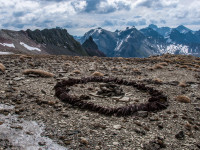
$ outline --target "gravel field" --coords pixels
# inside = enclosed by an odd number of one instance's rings
[[[174,150],[196,150],[200,149],[200,58],[191,56],[171,55],[167,54],[162,56],[157,56],[146,58],[111,58],[58,56],[16,55],[0,55],[0,149],[4,150],[21,150],[25,149],[36,150],[44,150],[48,149],[55,150],[71,149],[76,150],[143,150],[157,150],[161,149]],[[134,81],[138,83],[162,92],[167,98],[169,106],[166,109],[158,111],[138,111],[128,116],[119,116],[114,115],[108,116],[71,105],[58,99],[55,95],[54,87],[58,82],[72,78],[78,79],[95,76],[100,76],[103,78],[113,78],[115,77],[129,81]],[[84,84],[76,84],[70,87],[69,94],[78,97],[82,97],[84,101],[89,102],[105,107],[116,107],[141,104],[147,102],[150,97],[148,93],[129,86],[112,83],[91,82]],[[46,72],[36,72],[24,73],[25,69],[39,69]]]

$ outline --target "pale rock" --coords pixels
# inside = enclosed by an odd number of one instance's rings
[[[130,100],[130,98],[128,97],[124,97],[120,99],[119,100],[119,101],[124,102],[129,102]]]
[[[123,127],[120,125],[114,125],[113,128],[117,130],[119,130]]]
[[[119,143],[117,142],[113,142],[113,145],[119,145]]]

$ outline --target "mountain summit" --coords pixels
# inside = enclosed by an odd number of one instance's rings
[[[188,28],[182,25],[181,25],[176,28],[175,29],[179,31],[181,33],[188,33],[189,31],[193,31]]]

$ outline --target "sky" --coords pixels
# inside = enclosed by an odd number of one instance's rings
[[[79,36],[92,29],[99,27],[112,31],[124,29],[128,26],[134,26],[139,29],[145,27],[146,27],[150,24],[155,24],[160,27],[167,26],[172,27],[176,27],[179,25],[184,25],[189,28],[195,30],[200,30],[200,0],[0,0],[0,29],[20,30],[33,29],[31,30],[37,29],[52,28],[59,27],[66,28],[70,34]]]

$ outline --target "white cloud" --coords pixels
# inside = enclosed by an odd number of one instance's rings
[[[142,27],[151,23],[155,23],[159,26],[177,26],[181,24],[190,26],[194,29],[200,29],[200,24],[198,24],[200,21],[200,0],[133,0],[67,0],[6,0],[0,0],[0,28],[16,29],[16,30],[29,28],[33,29],[38,28],[52,28],[58,26],[62,27],[66,27],[70,33],[75,34],[82,34],[91,28],[102,26],[112,30],[124,28],[128,25],[136,24],[138,28]]]

